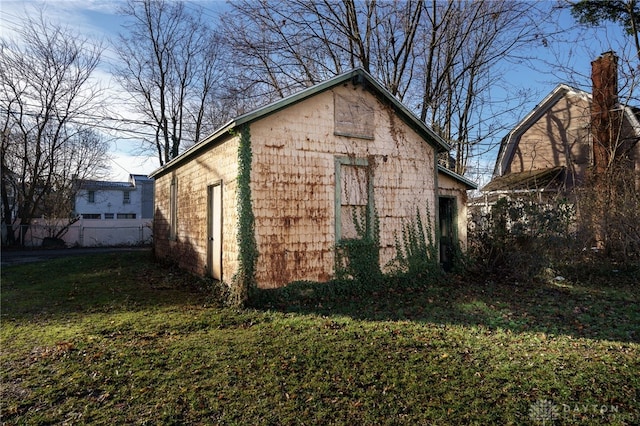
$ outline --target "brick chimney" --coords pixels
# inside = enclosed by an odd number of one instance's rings
[[[617,57],[614,51],[602,53],[592,64],[592,86],[591,125],[593,140],[593,172],[596,177],[600,176],[607,171],[612,155],[615,158],[615,152],[618,141],[620,122],[620,114],[616,111],[618,90],[617,77]]]

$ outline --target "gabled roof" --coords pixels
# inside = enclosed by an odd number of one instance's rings
[[[571,87],[565,84],[559,84],[522,120],[501,140],[500,146],[493,173],[494,178],[502,176],[511,160],[521,136],[558,102],[561,99],[567,95],[571,95],[580,97],[591,103],[593,97],[590,93]],[[619,105],[629,122],[634,129],[636,134],[640,136],[640,120],[634,108],[624,105]]]
[[[478,188],[478,185],[470,180],[452,171],[441,165],[438,165],[438,172],[444,174],[461,183],[466,186],[467,190],[474,190]]]
[[[136,181],[147,182],[151,182],[154,180],[146,175],[136,174],[130,174],[130,181],[134,182],[134,185]]]
[[[89,190],[120,190],[134,187],[131,182],[102,181],[94,180],[80,180],[80,189]]]
[[[133,174],[129,174],[129,182],[115,181],[106,181],[86,179],[78,180],[79,189],[88,190],[118,190],[131,189],[135,188],[137,183],[153,182],[153,179],[146,176],[147,175]]]
[[[624,108],[626,117],[628,118],[629,122],[633,128],[636,135],[640,137],[640,108],[636,107],[626,106]]]
[[[149,176],[154,177],[177,166],[203,150],[227,137],[230,132],[245,124],[252,122],[284,109],[313,96],[348,82],[365,87],[382,101],[390,105],[403,120],[440,152],[448,151],[451,147],[428,126],[416,116],[368,73],[363,68],[357,68],[348,72],[341,74],[322,83],[312,86],[297,93],[247,113],[241,115],[231,120],[207,137],[189,149],[160,168],[152,172]]]

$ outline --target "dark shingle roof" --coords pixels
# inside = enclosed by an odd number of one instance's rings
[[[116,182],[108,181],[88,180],[84,180],[80,182],[80,188],[87,190],[99,190],[118,189],[122,189],[133,188],[133,184],[129,182]]]
[[[515,173],[510,173],[493,179],[485,186],[481,190],[482,192],[501,191],[524,190],[536,190],[554,188],[558,187],[562,183],[560,180],[565,169],[562,165],[550,168],[539,169]]]

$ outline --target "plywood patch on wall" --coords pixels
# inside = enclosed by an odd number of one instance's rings
[[[351,92],[334,93],[334,131],[336,135],[373,140],[375,131],[375,118],[374,109],[369,99],[356,91]]]

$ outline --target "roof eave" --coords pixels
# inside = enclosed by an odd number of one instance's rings
[[[627,118],[631,126],[634,130],[634,132],[636,136],[640,136],[640,122],[638,118],[631,107],[627,105],[626,105],[622,107]]]
[[[468,190],[473,190],[478,189],[478,185],[474,182],[457,173],[454,172],[441,165],[438,165],[438,172],[441,172],[450,177],[462,183],[467,186]]]
[[[149,174],[149,178],[155,179],[155,177],[176,166],[207,147],[219,139],[224,135],[228,135],[230,131],[237,127],[238,125],[236,121],[232,120],[201,141],[191,147],[177,157],[166,163],[164,165],[153,171]]]

